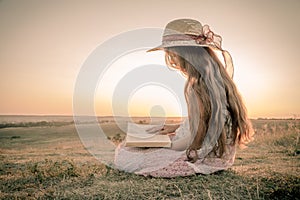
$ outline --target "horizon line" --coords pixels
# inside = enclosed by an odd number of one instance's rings
[[[119,117],[138,118],[165,118],[163,117],[170,118],[185,118],[188,116],[127,116],[115,115],[117,116],[111,115],[95,115],[97,116],[91,115],[77,115],[78,117],[82,116],[83,117],[103,117]],[[74,117],[74,115],[70,114],[0,114],[0,118],[2,116],[22,116],[27,117],[31,116],[42,117],[42,116],[49,117]],[[300,116],[297,115],[297,117],[293,116],[275,117],[249,117],[249,119],[298,119],[296,120],[300,119]]]

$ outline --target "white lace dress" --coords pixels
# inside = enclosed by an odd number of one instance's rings
[[[115,154],[115,166],[120,170],[133,173],[147,176],[162,177],[167,177],[186,176],[193,175],[199,173],[204,174],[208,174],[213,173],[217,171],[224,170],[228,169],[233,164],[235,156],[235,146],[231,144],[231,139],[227,137],[226,151],[223,156],[219,158],[212,152],[207,156],[203,159],[199,159],[194,164],[186,160],[186,154],[185,150],[179,151],[167,148],[147,148],[125,147],[122,142],[116,149]],[[175,142],[184,138],[190,137],[189,124],[186,120],[176,131],[176,136],[172,138],[172,142]]]
[[[193,116],[192,120],[186,119],[175,132],[176,134],[172,139],[172,148],[141,148],[125,147],[123,142],[115,149],[115,167],[123,171],[139,174],[147,176],[148,175],[156,177],[167,177],[186,176],[199,173],[208,174],[229,168],[234,162],[236,148],[232,144],[231,131],[231,119],[227,110],[220,110],[226,129],[226,135],[227,139],[226,144],[226,150],[222,157],[220,158],[214,154],[212,150],[217,143],[215,133],[218,133],[221,126],[223,126],[223,122],[215,123],[215,117],[210,125],[210,134],[203,143],[201,148],[198,151],[199,159],[194,163],[187,161],[186,150],[194,139],[199,123],[199,109],[196,96],[192,89],[191,84],[187,84],[187,91],[186,98],[189,106],[188,107],[189,116]],[[188,124],[190,120],[192,124]]]

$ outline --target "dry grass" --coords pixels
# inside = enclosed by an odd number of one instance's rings
[[[253,120],[256,131],[255,141],[251,143],[247,149],[238,151],[235,164],[230,170],[210,175],[200,175],[182,178],[167,179],[143,177],[118,171],[105,166],[92,157],[83,147],[80,142],[73,125],[54,127],[37,127],[0,129],[0,199],[64,199],[156,199],[296,199],[300,197],[300,155],[299,133],[300,125],[299,120]],[[111,130],[109,137],[114,138],[117,132],[122,136],[122,132],[110,121],[104,123],[103,127],[106,131]]]

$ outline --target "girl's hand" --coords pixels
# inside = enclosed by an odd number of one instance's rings
[[[155,126],[146,130],[148,133],[153,134],[157,134],[158,133],[163,129],[164,125],[157,125],[159,126]]]
[[[170,125],[156,126],[147,130],[148,133],[156,134],[171,135],[175,135],[175,133],[176,129],[181,125],[175,124],[174,125]]]
[[[176,125],[164,125],[164,126],[160,131],[159,133],[165,135],[175,135],[175,133],[176,129],[181,125],[174,124]]]

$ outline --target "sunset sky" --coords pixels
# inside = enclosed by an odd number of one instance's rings
[[[212,30],[223,37],[223,48],[231,53],[235,67],[235,73],[234,80],[245,101],[250,117],[292,117],[296,115],[300,116],[300,63],[297,59],[299,55],[300,36],[300,0],[248,0],[206,1],[200,0],[184,1],[172,0],[160,1],[156,0],[148,1],[141,0],[119,1],[62,1],[54,0],[34,1],[0,0],[0,85],[1,95],[0,114],[29,114],[72,115],[72,101],[75,83],[78,74],[88,56],[101,44],[114,36],[124,32],[136,29],[150,27],[162,28],[170,21],[177,18],[191,18],[199,20],[204,24],[209,24]],[[95,95],[95,111],[97,115],[112,115],[111,101],[114,88],[126,74],[134,70],[138,66],[150,64],[163,65],[164,59],[162,52],[147,53],[140,51],[125,56],[113,62],[111,69],[99,83],[98,89]],[[132,100],[128,103],[130,115],[146,115],[150,112],[162,112],[159,106],[164,107],[167,114],[174,116],[185,112],[185,108],[180,107],[178,101],[182,97],[184,78],[175,72],[168,72],[178,80],[178,90],[180,94],[175,94],[158,85],[146,86],[132,94]],[[144,75],[139,72],[139,77]]]

